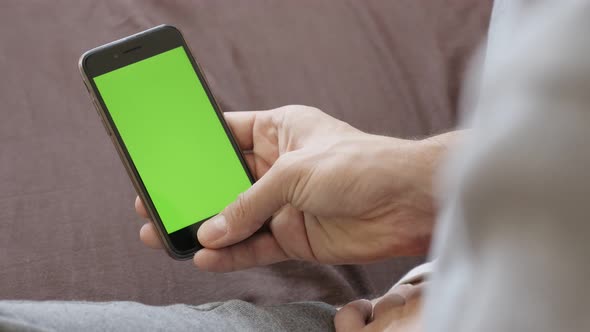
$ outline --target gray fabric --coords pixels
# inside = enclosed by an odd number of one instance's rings
[[[590,331],[590,287],[590,267],[587,263],[590,246],[590,210],[587,205],[590,198],[590,150],[588,146],[590,139],[590,3],[583,1],[547,1],[547,8],[527,8],[529,19],[513,21],[512,32],[490,44],[503,47],[492,51],[506,53],[487,65],[477,111],[468,124],[471,129],[466,135],[466,141],[447,166],[443,178],[444,197],[442,218],[435,238],[434,253],[438,260],[427,297],[425,312],[427,331],[480,332],[515,331],[523,332],[576,331]],[[507,7],[522,8],[510,0],[505,0]]]
[[[256,306],[243,301],[233,300],[233,301],[204,304],[199,306],[180,305],[162,306],[150,306],[132,302],[60,302],[0,301],[0,331],[174,331],[330,331],[334,329],[333,324],[334,308],[326,304],[318,302],[294,303],[272,306]]]

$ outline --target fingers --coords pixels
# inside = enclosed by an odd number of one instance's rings
[[[145,208],[145,207],[139,196],[137,196],[135,200],[135,209],[137,214],[144,218],[149,218],[147,211]]]
[[[403,296],[394,293],[392,294],[388,294],[384,295],[374,307],[373,312],[374,317],[378,317],[389,312],[393,309],[397,307],[403,306],[406,302]]]
[[[366,300],[358,300],[349,303],[339,310],[336,314],[334,320],[335,328],[337,332],[351,332],[360,330],[365,327],[372,317],[372,305],[370,301]]]
[[[395,293],[396,293],[403,297],[406,302],[416,297],[417,297],[421,296],[423,291],[427,284],[427,282],[422,282],[418,284],[402,284],[395,287]]]
[[[293,108],[293,106],[285,106],[274,109],[263,111],[231,112],[224,113],[224,117],[234,136],[239,146],[243,150],[252,150],[254,147],[254,132],[256,128],[260,129],[261,128],[276,127],[276,122],[277,118],[281,118],[286,111]]]
[[[281,162],[277,161],[273,167],[249,189],[241,195],[218,215],[205,222],[199,229],[197,235],[200,243],[204,246],[211,249],[218,249],[232,245],[246,239],[259,229],[269,218],[283,206],[287,204],[287,194],[290,190],[290,186],[297,181],[293,172],[287,167],[282,166]]]
[[[244,153],[243,155],[249,170],[250,170],[254,177],[258,177],[262,175],[260,174],[258,174],[256,166],[256,158],[254,154],[250,153]]]
[[[313,251],[309,244],[310,243],[308,237],[304,214],[288,204],[282,207],[278,212],[273,215],[271,220],[268,224],[270,230],[277,241],[282,244],[282,248],[290,259],[296,259],[310,261],[317,261]]]
[[[140,240],[147,246],[154,249],[162,249],[163,245],[154,225],[150,221],[141,227],[140,232]],[[149,217],[144,205],[138,195],[135,201],[135,209],[138,214],[142,217],[148,219]]]
[[[154,225],[150,222],[143,225],[140,230],[140,238],[143,243],[147,246],[154,249],[162,249],[163,245]]]
[[[253,150],[253,135],[254,125],[256,120],[256,116],[258,112],[253,111],[251,112],[230,112],[224,113],[224,117],[234,136],[241,150]]]
[[[227,272],[244,269],[257,266],[267,265],[286,260],[287,256],[278,244],[276,240],[271,233],[265,232],[255,235],[247,240],[238,244],[218,250],[202,249],[195,254],[194,258],[194,262],[196,266],[203,270],[215,272]]]
[[[421,296],[425,283],[418,284],[420,285],[404,284],[398,285],[396,286],[386,294],[380,298],[373,308],[373,313],[374,317],[378,317],[381,315],[385,314],[395,308],[405,305],[411,301]]]

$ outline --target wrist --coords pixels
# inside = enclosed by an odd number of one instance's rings
[[[382,181],[388,182],[388,189],[392,194],[389,209],[395,211],[412,226],[398,232],[404,232],[406,240],[405,247],[414,254],[425,254],[428,250],[434,222],[438,211],[435,197],[434,180],[438,170],[449,149],[450,137],[441,139],[405,140],[387,137],[379,139],[374,151],[378,151],[378,163],[383,166],[384,175]]]
[[[379,143],[377,143],[375,149],[379,162],[384,165],[388,165],[389,175],[389,179],[399,179],[402,173],[409,183],[410,182],[429,191],[432,186],[433,180],[437,171],[449,149],[450,140],[437,136],[419,140],[407,140],[389,137],[380,136]]]

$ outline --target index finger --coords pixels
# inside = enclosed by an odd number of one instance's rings
[[[253,133],[256,116],[258,112],[256,111],[249,111],[247,112],[228,112],[224,113],[224,117],[238,144],[241,150],[253,150]]]
[[[135,202],[135,209],[137,214],[144,218],[149,219],[149,217],[146,209],[142,201],[139,196],[137,196]]]

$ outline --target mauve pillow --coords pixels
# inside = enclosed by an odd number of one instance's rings
[[[136,0],[35,2],[12,0],[0,4],[0,66],[2,73],[0,84],[1,115],[0,130],[0,299],[134,300],[152,304],[197,303],[236,298],[262,303],[308,300],[319,300],[336,303],[379,294],[420,258],[400,258],[368,266],[322,266],[301,262],[290,262],[228,274],[198,272],[189,262],[175,262],[160,251],[145,249],[137,238],[141,221],[133,211],[134,190],[87,97],[76,68],[78,57],[84,50],[165,22],[180,27],[210,80],[213,91],[226,111],[265,109],[287,104],[311,104],[368,132],[405,137],[418,137],[446,130],[454,126],[459,82],[468,56],[485,33],[492,0],[402,1],[305,0],[301,1],[146,1]]]

